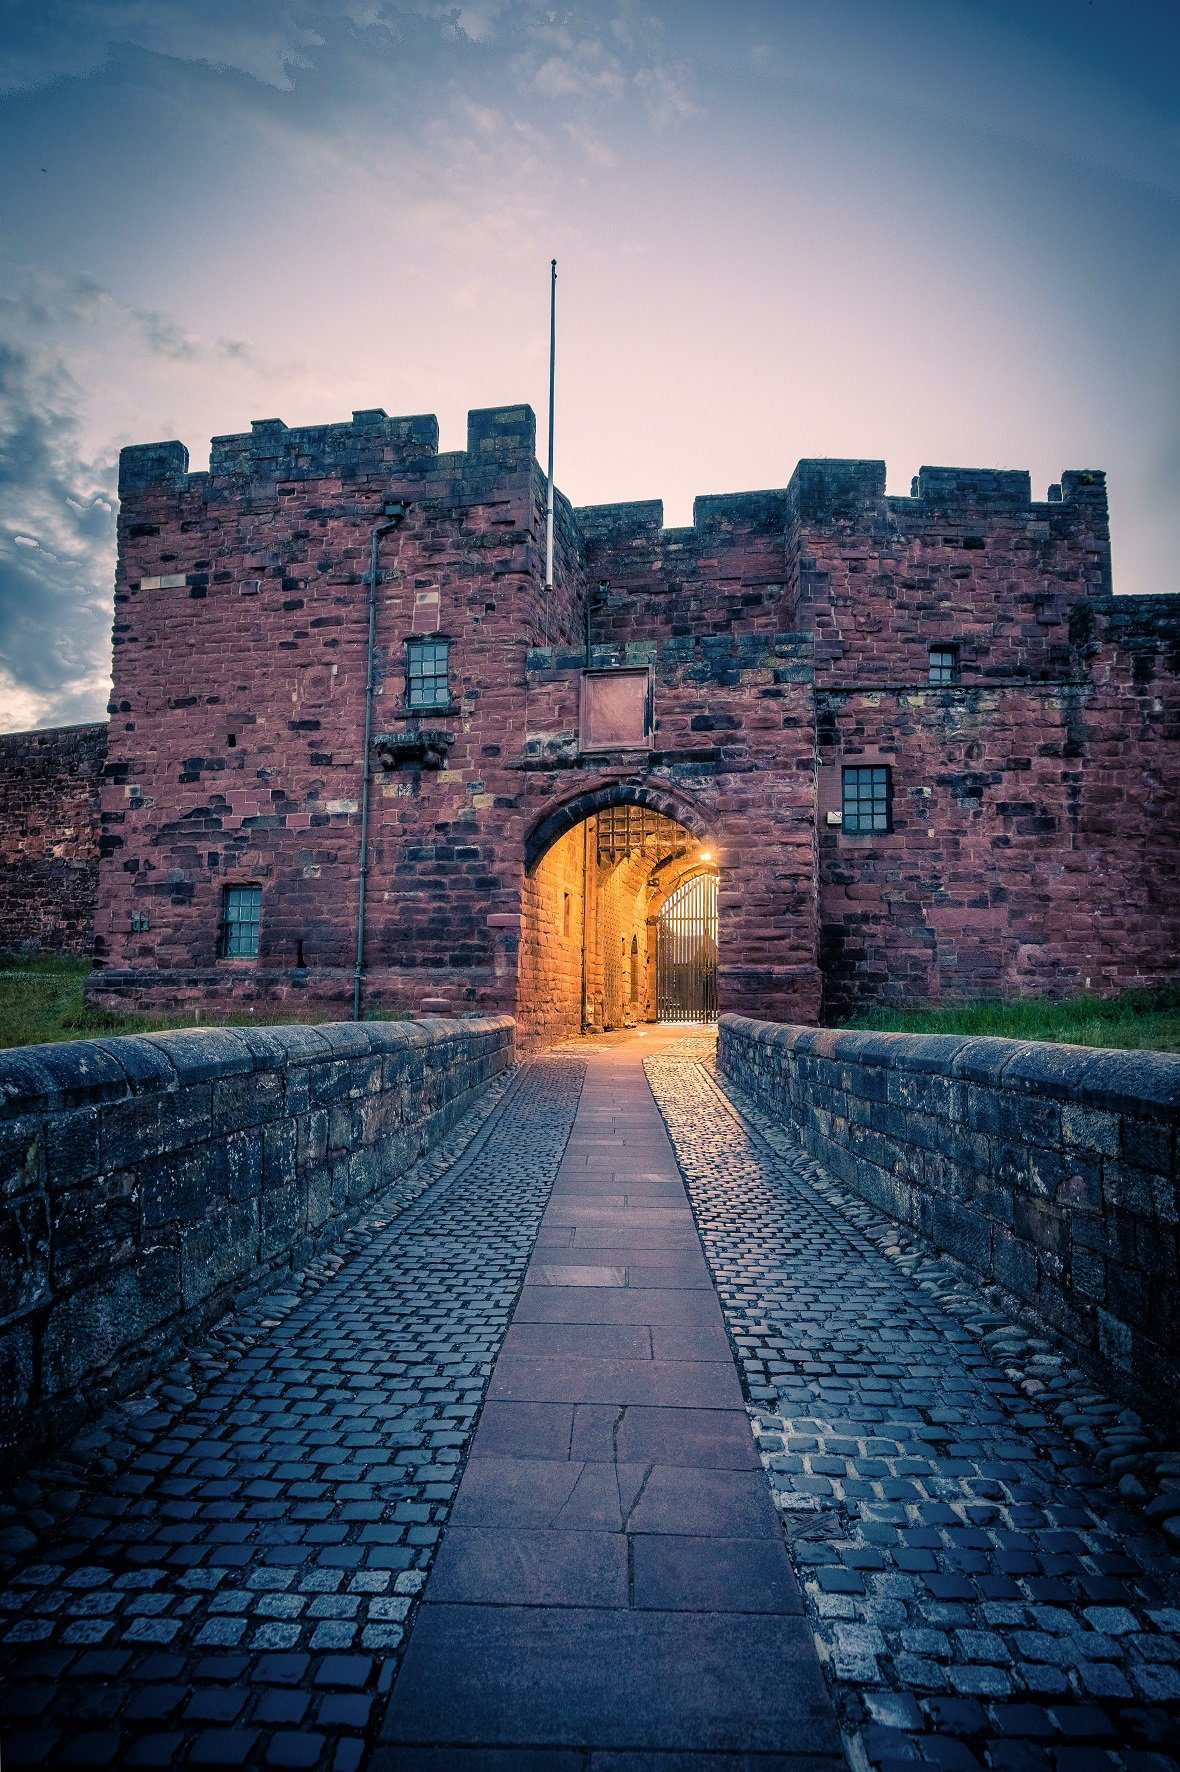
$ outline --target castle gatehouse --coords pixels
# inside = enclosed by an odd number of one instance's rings
[[[1037,501],[1024,471],[922,468],[906,497],[888,495],[881,461],[803,460],[783,489],[697,498],[691,527],[665,528],[658,501],[576,509],[557,495],[554,583],[545,585],[545,479],[536,462],[534,414],[524,406],[471,412],[466,450],[439,454],[435,419],[361,411],[348,423],[292,429],[275,419],[213,442],[209,471],[193,473],[178,441],[123,450],[111,713],[102,800],[93,998],[140,1005],[265,1000],[335,1015],[511,1010],[532,1044],[579,1030],[732,1010],[787,1021],[836,1020],[871,1003],[1112,990],[1174,977],[1179,931],[1180,598],[1113,596],[1104,475],[1070,470]]]

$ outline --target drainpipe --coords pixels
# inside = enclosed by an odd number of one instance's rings
[[[370,757],[376,670],[375,630],[376,626],[379,542],[381,537],[397,527],[405,516],[405,505],[398,503],[385,505],[385,521],[374,525],[371,534],[371,556],[369,578],[367,656],[361,793],[361,819],[356,949],[353,986],[353,1022],[359,1022],[363,963],[368,865],[368,840],[370,781]]]

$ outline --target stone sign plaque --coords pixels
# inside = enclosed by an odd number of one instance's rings
[[[649,669],[642,668],[583,671],[581,682],[580,713],[580,746],[582,750],[646,747],[651,743],[651,702]]]

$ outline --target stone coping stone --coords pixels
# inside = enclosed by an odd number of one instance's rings
[[[719,1021],[722,1052],[727,1036],[785,1050],[796,1055],[922,1072],[1076,1102],[1118,1113],[1149,1114],[1180,1124],[1180,1055],[973,1036],[919,1035],[805,1027],[761,1021],[726,1013]]]
[[[452,1042],[470,1043],[473,1036],[492,1035],[515,1027],[514,1019],[506,1014],[460,1020],[438,1017],[406,1022],[277,1026],[272,1028],[187,1029],[26,1046],[0,1053],[0,1122],[35,1113],[113,1102],[156,1092],[174,1092],[184,1085],[292,1065],[448,1049]]]

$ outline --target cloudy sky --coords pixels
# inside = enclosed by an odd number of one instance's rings
[[[107,695],[116,459],[121,444],[179,436],[202,468],[210,437],[274,415],[296,424],[343,420],[357,407],[439,414],[442,448],[462,447],[467,407],[546,398],[548,258],[560,259],[558,482],[576,503],[662,496],[668,521],[688,521],[694,493],[783,485],[800,455],[883,456],[896,493],[924,463],[1029,467],[1038,497],[1066,466],[1108,469],[1117,590],[1174,590],[1180,462],[1179,11],[1156,0],[587,0],[566,6],[506,0],[0,0],[0,659],[0,730],[103,717]]]

